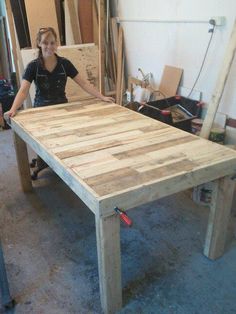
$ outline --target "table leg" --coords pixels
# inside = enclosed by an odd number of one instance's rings
[[[29,162],[28,158],[27,147],[24,141],[14,132],[13,131],[14,142],[18,167],[19,174],[23,191],[28,192],[32,191],[32,183],[30,173]]]
[[[102,306],[105,314],[114,313],[122,308],[122,296],[121,273],[121,267],[120,244],[120,221],[118,215],[114,215],[107,217],[103,218],[96,215],[96,228],[97,244],[98,260],[99,272],[100,294]]]
[[[224,254],[224,247],[227,233],[227,229],[230,215],[235,185],[235,182],[228,177],[224,177],[213,182],[212,201],[211,199],[210,211],[207,230],[206,238],[205,242],[204,253],[208,258],[212,259],[216,259]]]

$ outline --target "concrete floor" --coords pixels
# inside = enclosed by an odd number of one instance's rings
[[[95,231],[94,216],[67,186],[49,169],[42,172],[39,179],[34,184],[34,193],[26,195],[22,193],[17,170],[11,130],[0,131],[0,233],[5,259],[11,293],[17,303],[13,313],[22,314],[77,314],[102,313],[100,304]],[[194,204],[190,197],[190,192],[182,193],[130,210],[129,214],[134,223],[132,228],[121,227],[122,272],[123,282],[123,309],[118,313],[123,314],[133,313],[174,314],[219,314],[236,313],[236,254],[235,225],[236,215],[233,207],[226,250],[223,257],[216,261],[210,261],[202,254],[209,209]]]

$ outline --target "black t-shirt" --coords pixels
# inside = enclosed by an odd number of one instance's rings
[[[68,59],[56,55],[57,57],[57,64],[53,71],[50,72],[44,68],[38,59],[31,61],[28,65],[24,73],[23,78],[31,83],[34,81],[36,88],[36,92],[34,102],[34,107],[37,107],[50,105],[68,102],[65,92],[65,88],[68,76],[73,79],[78,73],[77,69],[74,66]]]

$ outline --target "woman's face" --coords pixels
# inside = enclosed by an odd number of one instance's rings
[[[47,33],[42,34],[40,43],[39,44],[40,48],[41,46],[43,57],[45,57],[46,58],[51,56],[54,55],[57,49],[57,44],[56,39],[51,32],[47,32]]]

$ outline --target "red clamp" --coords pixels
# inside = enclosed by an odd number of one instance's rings
[[[117,212],[116,213],[120,215],[120,219],[126,224],[130,227],[131,227],[132,223],[132,221],[125,212],[120,209],[117,207],[116,207],[113,209]]]

